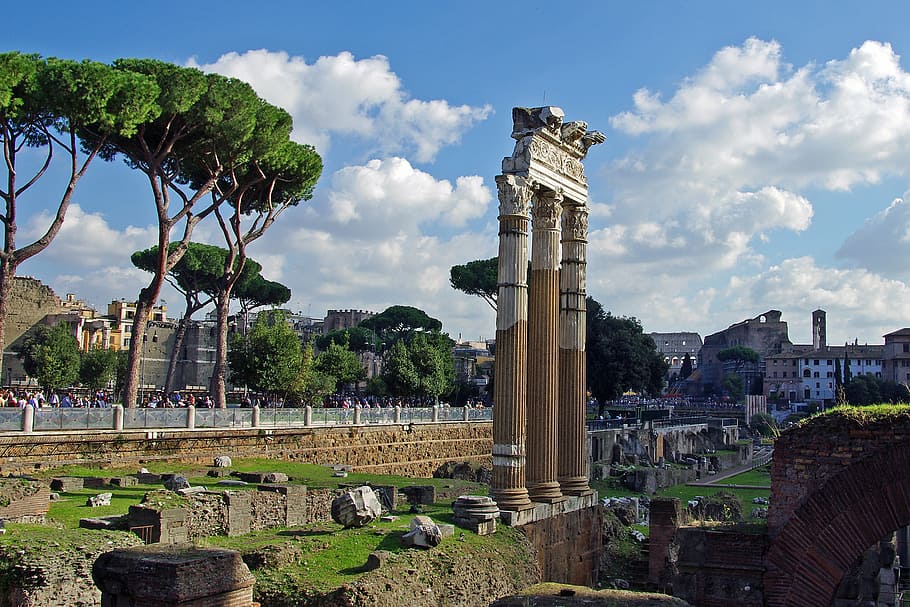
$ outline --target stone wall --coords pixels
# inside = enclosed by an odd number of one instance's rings
[[[57,314],[63,311],[61,300],[50,288],[36,279],[28,277],[14,277],[12,291],[7,307],[5,330],[5,340],[0,377],[0,385],[9,385],[12,381],[25,380],[25,372],[21,362],[13,353],[13,348],[19,344],[23,335],[33,326],[41,321],[49,314]]]
[[[677,498],[655,498],[650,504],[649,582],[659,589],[700,607],[764,607],[764,558],[769,541],[765,534],[749,534],[686,526],[686,518]]]
[[[763,592],[764,556],[768,543],[767,535],[712,530],[694,527],[684,527],[679,530],[676,537],[676,549],[678,553],[676,564],[677,572],[672,582],[673,595],[700,607],[764,607]]]
[[[602,550],[601,531],[603,524],[603,513],[601,505],[580,509],[520,527],[535,549],[542,580],[586,586],[592,586],[596,580],[597,571]]]
[[[766,560],[766,599],[769,606],[829,606],[840,581],[869,546],[910,523],[910,448],[910,408],[894,408],[890,414],[869,413],[861,409],[818,416],[782,434],[776,443],[771,472],[772,485],[768,519],[768,533],[772,540]]]
[[[67,464],[100,464],[110,466],[138,466],[147,461],[164,460],[208,465],[218,455],[237,457],[263,457],[317,464],[344,464],[352,466],[358,471],[428,478],[444,462],[454,460],[490,465],[492,448],[492,422],[454,423],[283,429],[232,429],[155,431],[99,431],[77,434],[0,435],[0,474],[30,473],[43,467]]]
[[[184,505],[177,507],[158,508],[154,504],[131,506],[128,518],[128,528],[152,527],[150,537],[153,542],[174,544],[188,542],[199,538],[222,535],[235,536],[269,528],[298,526],[310,523],[331,521],[331,501],[339,492],[328,489],[307,490],[303,485],[260,485],[254,490],[244,490],[208,491],[193,493],[181,498]]]

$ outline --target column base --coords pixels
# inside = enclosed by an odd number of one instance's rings
[[[528,491],[530,498],[533,502],[546,503],[550,504],[559,502],[568,499],[560,491],[559,483],[554,481],[546,482],[528,486]]]
[[[583,476],[581,477],[571,477],[559,478],[560,489],[562,493],[566,495],[580,496],[592,494],[593,491],[588,484],[588,478]]]
[[[491,496],[496,502],[500,510],[519,511],[525,510],[533,508],[533,504],[526,489],[523,488],[519,489],[491,490]]]

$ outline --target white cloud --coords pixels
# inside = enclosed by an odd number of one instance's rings
[[[729,309],[741,311],[745,319],[767,309],[778,308],[786,301],[787,319],[790,323],[791,340],[811,343],[810,323],[811,311],[820,308],[827,312],[828,326],[828,342],[832,345],[856,338],[871,343],[881,343],[880,337],[886,333],[906,326],[910,315],[910,287],[904,282],[888,279],[863,269],[839,269],[820,266],[810,257],[800,257],[786,260],[753,276],[740,276],[730,283],[726,295],[731,299]]]
[[[301,57],[261,49],[240,53],[232,52],[223,55],[213,63],[200,65],[193,61],[189,63],[204,70],[238,78],[250,83],[264,99],[287,110],[294,118],[296,140],[312,144],[324,154],[333,135],[355,135],[368,142],[374,150],[388,154],[411,151],[418,162],[431,162],[441,147],[458,143],[463,132],[490,116],[491,106],[450,105],[446,100],[420,100],[410,98],[397,75],[391,71],[388,59],[381,55],[358,60],[349,52],[320,57],[311,64]]]
[[[707,273],[761,261],[754,248],[758,242],[774,244],[774,231],[806,232],[815,213],[807,189],[841,190],[879,181],[884,175],[906,175],[910,164],[910,79],[890,45],[871,41],[852,51],[846,59],[797,69],[783,62],[780,44],[751,38],[741,46],[720,49],[706,66],[682,82],[665,102],[660,94],[641,88],[633,98],[634,108],[611,118],[613,127],[638,138],[640,145],[610,164],[604,174],[614,191],[607,226],[593,224],[592,247],[606,265],[627,264],[640,280],[659,272],[704,282]]]
[[[866,268],[889,277],[910,280],[910,267],[907,262],[910,257],[910,205],[907,201],[910,192],[906,192],[903,198],[896,198],[887,208],[870,218],[845,240],[837,252],[838,257],[860,267]]]
[[[131,225],[119,230],[111,226],[102,214],[86,212],[79,204],[71,204],[68,209],[64,223],[51,245],[41,255],[59,264],[83,268],[87,267],[92,268],[109,264],[112,258],[123,258],[126,251],[126,263],[130,265],[129,254],[136,250],[148,248],[157,242],[157,229],[151,226],[139,227]],[[29,218],[21,231],[19,246],[23,245],[23,240],[33,240],[44,234],[52,220],[52,216],[46,211]]]
[[[345,226],[346,233],[354,232],[363,237],[382,237],[392,232],[414,233],[420,224],[434,220],[449,226],[462,226],[468,221],[485,215],[493,195],[480,176],[458,177],[454,189],[449,181],[435,179],[432,175],[416,169],[404,158],[395,157],[385,160],[374,159],[362,166],[351,166],[340,169],[332,177],[332,188],[328,195],[329,217],[333,223]]]

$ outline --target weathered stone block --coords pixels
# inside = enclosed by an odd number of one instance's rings
[[[370,487],[362,486],[344,493],[332,502],[331,513],[333,520],[345,527],[360,527],[365,525],[381,516],[381,505]]]
[[[50,486],[51,490],[56,491],[70,493],[84,489],[84,478],[80,477],[56,477],[51,480]]]
[[[414,485],[401,488],[400,491],[406,495],[409,503],[423,505],[431,505],[436,503],[436,487],[431,485]]]
[[[122,487],[129,487],[138,485],[138,481],[135,477],[131,476],[125,476],[123,477],[115,477],[110,480],[110,484],[113,486]]]
[[[146,546],[133,549],[117,550],[103,554],[96,560],[92,570],[92,578],[101,590],[103,607],[115,607],[129,605],[135,607],[179,607],[193,605],[220,605],[234,607],[251,607],[254,579],[237,551],[195,548],[189,545],[176,550],[172,547]]]

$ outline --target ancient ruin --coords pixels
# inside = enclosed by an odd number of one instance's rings
[[[521,511],[533,508],[532,502],[556,504],[570,496],[590,496],[586,466],[584,413],[586,381],[585,370],[587,203],[587,184],[582,161],[591,146],[604,142],[604,136],[580,121],[565,122],[562,109],[550,106],[534,108],[513,108],[513,138],[517,141],[513,154],[502,161],[502,174],[496,177],[500,205],[497,336],[492,494],[504,511]],[[532,230],[530,289],[527,280],[529,222]]]

